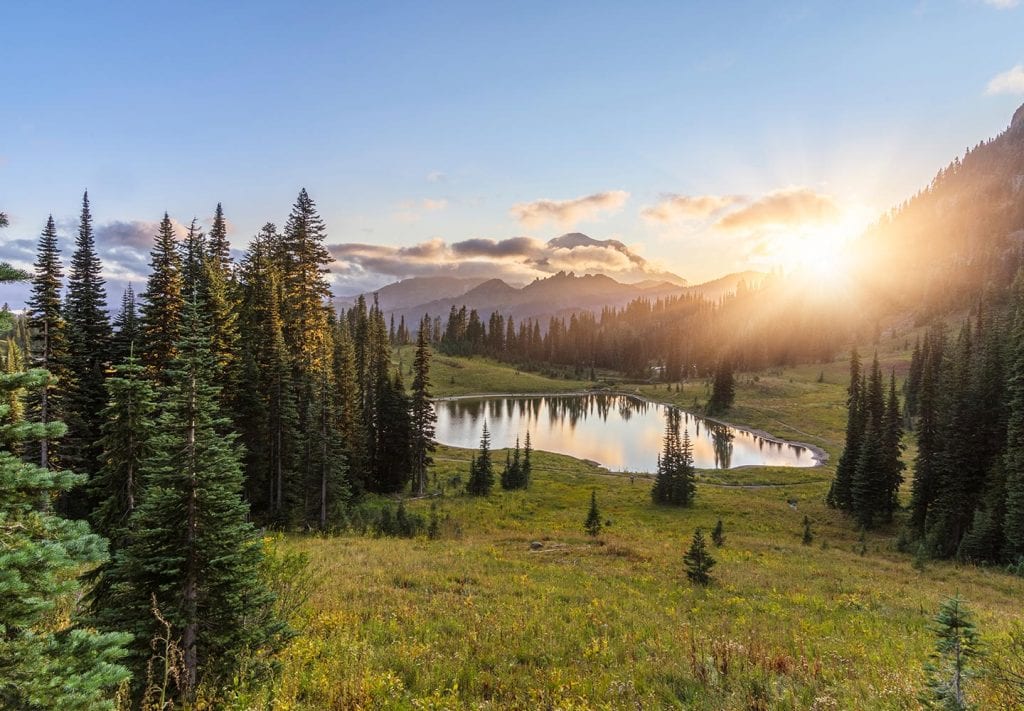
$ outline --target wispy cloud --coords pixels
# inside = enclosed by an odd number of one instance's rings
[[[531,202],[514,204],[510,211],[512,216],[527,227],[535,227],[551,222],[567,228],[585,220],[589,220],[604,212],[613,211],[622,207],[629,198],[629,193],[621,190],[612,190],[566,200],[543,199]]]
[[[1011,94],[1024,94],[1024,64],[1018,64],[1012,68],[995,76],[988,82],[985,93],[988,95]]]
[[[982,0],[985,4],[998,9],[1010,9],[1020,5],[1020,0]]]
[[[714,224],[717,228],[725,230],[743,230],[826,222],[836,218],[841,212],[832,196],[818,193],[808,188],[788,188],[767,194],[738,209],[724,215]]]
[[[439,183],[447,181],[447,175],[440,171],[430,171],[426,176],[427,182],[434,183]]]
[[[728,196],[706,195],[695,196],[676,194],[663,195],[663,199],[654,205],[646,207],[641,210],[642,219],[655,223],[668,223],[698,219],[705,219],[722,210],[744,201],[744,197],[732,195]]]

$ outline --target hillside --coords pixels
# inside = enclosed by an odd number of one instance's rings
[[[994,138],[979,143],[939,171],[929,185],[884,216],[855,247],[860,266],[859,275],[865,290],[891,311],[909,306],[920,312],[945,312],[973,299],[990,286],[1004,287],[1013,279],[1021,262],[1021,248],[1024,241],[1024,105],[1016,111],[1007,129]]]

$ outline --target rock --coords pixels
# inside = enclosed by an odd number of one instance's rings
[[[540,541],[532,541],[530,544],[530,549],[533,550],[541,550],[543,547],[543,543]]]

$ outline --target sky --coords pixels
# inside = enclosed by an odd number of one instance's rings
[[[282,226],[300,188],[309,190],[328,226],[335,293],[347,294],[416,275],[499,276],[521,282],[561,269],[609,274],[630,282],[671,272],[695,283],[737,270],[815,265],[886,210],[928,183],[937,170],[970,146],[1003,130],[1024,98],[1024,3],[1009,0],[923,0],[916,2],[518,2],[178,2],[8,3],[0,16],[0,205],[12,222],[0,235],[0,257],[27,266],[48,213],[58,221],[65,258],[70,256],[82,192],[88,189],[113,303],[127,281],[142,282],[156,223],[166,210],[179,224],[208,220],[222,202],[238,249],[268,220]],[[548,241],[570,231],[585,233],[599,242]]]

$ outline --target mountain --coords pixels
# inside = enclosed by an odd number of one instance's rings
[[[367,301],[372,301],[375,294],[382,311],[392,312],[413,307],[437,299],[461,296],[487,280],[480,278],[467,278],[436,276],[434,277],[413,277],[389,284],[373,292],[363,294]],[[336,299],[337,306],[346,308],[356,303],[358,295]]]
[[[905,307],[937,313],[962,307],[991,286],[1008,286],[1021,263],[1021,244],[1024,231],[1024,105],[1015,112],[1007,129],[994,138],[978,144],[940,170],[928,186],[884,216],[856,245],[857,273],[865,292],[873,297],[882,311]]]
[[[687,292],[699,294],[705,298],[714,301],[730,293],[735,293],[742,283],[747,288],[755,288],[761,285],[768,275],[762,272],[747,271],[732,273],[704,283],[688,287]]]
[[[469,309],[476,309],[483,319],[495,311],[511,316],[518,321],[526,318],[545,319],[557,313],[589,310],[598,311],[607,306],[619,307],[638,297],[654,298],[671,293],[682,293],[686,288],[667,282],[644,285],[624,284],[604,275],[576,275],[572,273],[560,272],[547,278],[539,278],[521,288],[517,288],[499,279],[492,279],[481,283],[459,295],[436,298],[416,305],[384,310],[389,317],[392,312],[396,319],[404,317],[407,323],[414,324],[426,313],[445,318],[453,306],[457,309],[464,305]]]
[[[597,252],[610,250],[625,256],[631,269],[616,268],[616,274],[622,281],[629,272],[643,276],[645,281],[667,282],[676,286],[687,286],[686,280],[670,272],[652,270],[646,259],[629,249],[624,243],[614,239],[598,240],[581,233],[568,233],[547,241],[546,255],[556,255],[562,250],[575,254],[592,250]],[[539,267],[549,266],[552,256],[547,256],[536,261]]]

